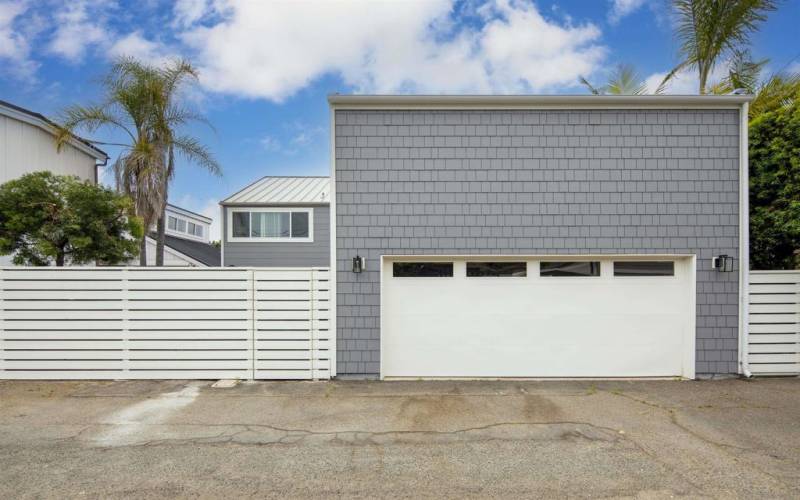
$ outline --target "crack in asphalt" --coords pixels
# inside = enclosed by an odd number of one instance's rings
[[[652,402],[626,394],[620,391],[606,391],[613,395],[625,398],[640,404],[665,412],[668,416],[670,423],[695,438],[714,447],[735,461],[742,460],[746,460],[751,467],[766,476],[791,489],[793,485],[787,482],[785,479],[770,472],[742,456],[732,453],[731,449],[747,452],[758,452],[754,449],[717,441],[691,428],[687,425],[678,421],[678,413],[681,408],[667,406]]]
[[[145,446],[164,443],[193,443],[213,441],[228,436],[226,442],[231,442],[246,432],[263,433],[264,429],[284,434],[263,442],[242,440],[241,444],[256,445],[285,444],[296,444],[308,437],[329,437],[331,442],[349,445],[374,444],[414,443],[410,440],[403,440],[392,443],[374,441],[377,437],[456,436],[472,433],[478,433],[504,427],[549,427],[568,426],[585,427],[597,431],[598,435],[593,435],[580,429],[567,429],[550,436],[479,436],[479,439],[463,440],[468,442],[526,440],[563,440],[571,438],[580,438],[590,441],[615,443],[625,438],[615,429],[579,421],[524,422],[509,421],[445,431],[435,430],[401,430],[371,431],[354,429],[331,431],[317,431],[299,428],[288,428],[265,424],[204,424],[192,423],[170,424],[143,424],[142,428],[155,427],[187,427],[239,429],[232,433],[223,431],[215,435],[192,438],[168,438],[128,443],[121,446]],[[59,441],[81,438],[86,431],[98,428],[112,427],[117,424],[96,423],[71,436],[58,438]],[[117,447],[99,445],[100,449]]]

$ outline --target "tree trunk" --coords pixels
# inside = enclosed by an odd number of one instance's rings
[[[140,267],[147,267],[147,257],[146,253],[147,247],[147,234],[145,233],[140,243]]]
[[[59,267],[63,267],[65,263],[65,253],[63,252],[58,252],[56,255],[56,266]]]
[[[166,212],[168,184],[168,180],[167,180],[163,189],[163,195],[164,197],[162,201],[161,211],[158,218],[157,223],[156,255],[156,266],[164,266],[165,235],[166,223]]]
[[[156,251],[156,266],[160,267],[164,265],[164,258],[165,236],[165,218],[166,220],[165,212],[165,208],[162,208],[161,214],[157,221],[157,228]]]

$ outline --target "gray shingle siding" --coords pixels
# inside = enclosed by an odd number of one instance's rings
[[[709,271],[711,257],[722,253],[738,257],[738,202],[739,110],[710,109],[706,110],[585,110],[537,111],[335,110],[338,374],[373,376],[380,372],[379,258],[387,254],[627,254],[676,253],[697,255],[696,373],[736,373],[738,354],[738,274]],[[361,274],[350,273],[350,259],[357,254],[367,257],[367,270]]]
[[[222,233],[225,240],[223,257],[225,266],[284,267],[330,266],[330,207],[326,206],[313,206],[313,227],[314,235],[313,242],[282,242],[278,243],[266,242],[228,242],[227,224],[229,207],[224,207]]]

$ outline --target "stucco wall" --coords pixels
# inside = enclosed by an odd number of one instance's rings
[[[275,267],[312,266],[327,267],[330,263],[330,206],[313,206],[313,242],[232,242],[228,240],[228,213],[229,207],[224,207],[222,226],[222,235],[225,239],[223,254],[223,266],[254,266]],[[303,209],[308,206],[298,206]]]
[[[710,257],[723,253],[738,256],[738,110],[711,110],[418,111],[335,110],[335,176],[337,232],[337,304],[338,374],[373,376],[379,373],[379,258],[386,254],[618,254],[679,253],[697,255],[697,373],[735,373],[737,369],[738,274],[711,271]],[[367,257],[367,270],[361,274],[350,273],[350,259],[357,254]]]

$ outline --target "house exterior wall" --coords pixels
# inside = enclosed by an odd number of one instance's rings
[[[697,260],[696,373],[736,373],[738,357],[738,272],[720,273],[710,269],[711,257],[720,254],[739,256],[739,113],[738,109],[544,110],[334,110],[338,375],[376,376],[380,367],[380,259],[382,255],[696,254]],[[352,274],[350,260],[356,254],[367,257],[365,272]]]
[[[233,242],[228,239],[228,211],[232,208],[249,208],[241,206],[232,207],[223,205],[222,216],[223,266],[287,267],[310,267],[314,266],[325,267],[330,265],[330,208],[326,205],[313,206],[313,242]],[[311,205],[297,205],[296,208],[307,208]],[[287,205],[281,205],[280,208],[287,208]],[[257,208],[266,208],[262,205]]]
[[[74,175],[87,180],[95,181],[95,165],[97,160],[67,143],[59,153],[56,149],[53,135],[31,124],[0,114],[0,184],[34,171],[47,170],[59,175]]]

